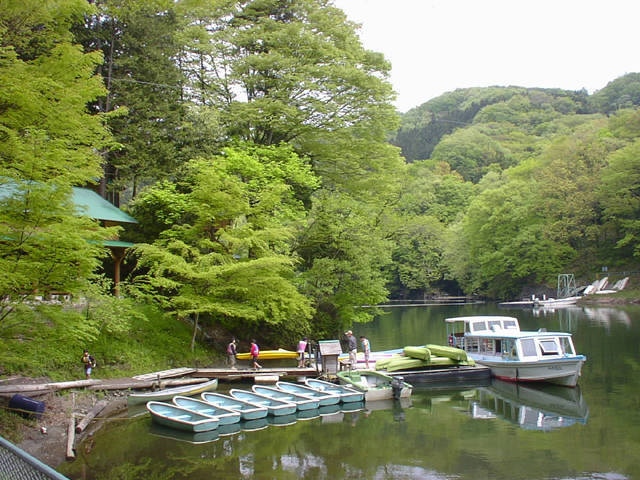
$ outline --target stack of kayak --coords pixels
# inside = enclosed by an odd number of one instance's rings
[[[383,370],[387,372],[392,372],[419,369],[458,366],[474,366],[475,362],[472,358],[468,357],[466,351],[454,347],[428,344],[423,346],[406,346],[402,351],[387,358],[377,360],[375,366],[376,370]]]

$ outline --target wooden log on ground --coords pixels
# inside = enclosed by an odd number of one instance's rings
[[[72,413],[68,428],[67,433],[66,459],[71,460],[75,459],[75,417]]]
[[[145,381],[129,379],[82,380],[63,382],[54,382],[39,384],[20,384],[0,385],[0,396],[5,396],[17,393],[23,393],[33,395],[42,394],[65,389],[82,388],[86,388],[90,390],[124,390],[128,389],[162,388],[200,383],[211,379],[204,377],[186,377],[180,378],[161,380],[149,380]]]
[[[187,377],[189,378],[177,379],[169,379],[161,382],[155,381],[136,381],[121,379],[90,386],[87,388],[90,390],[118,390],[137,389],[164,388],[201,383],[208,381],[210,378],[203,378]]]
[[[40,392],[46,392],[79,387],[86,387],[98,384],[102,381],[98,380],[77,380],[79,381],[59,382],[53,382],[38,384],[16,384],[0,385],[0,394],[15,393]]]
[[[81,433],[98,414],[107,406],[108,402],[106,400],[102,400],[97,402],[94,406],[82,420],[76,425],[75,430],[76,433]]]

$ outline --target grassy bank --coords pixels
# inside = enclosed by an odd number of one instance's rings
[[[138,306],[125,303],[119,303],[117,315],[122,316],[117,323],[108,321],[97,312],[90,321],[96,326],[92,335],[82,333],[73,319],[74,312],[55,311],[44,309],[34,313],[33,317],[28,319],[29,324],[21,329],[14,328],[8,334],[0,336],[0,377],[22,376],[31,377],[45,377],[55,381],[62,381],[83,378],[83,367],[80,361],[83,349],[87,348],[97,361],[95,376],[101,378],[110,378],[148,372],[181,366],[197,366],[210,365],[223,354],[197,343],[192,352],[190,346],[192,333],[190,325],[180,322],[151,306]]]
[[[216,347],[209,348],[198,342],[192,352],[190,346],[192,334],[190,325],[180,322],[151,306],[135,306],[124,301],[111,303],[109,315],[101,315],[99,309],[92,313],[81,312],[87,322],[94,322],[99,328],[96,335],[88,338],[77,335],[82,328],[77,326],[74,319],[78,314],[60,307],[34,310],[33,316],[20,319],[20,328],[13,327],[0,330],[0,383],[4,378],[19,382],[15,377],[26,377],[26,381],[39,381],[43,379],[54,381],[78,380],[84,378],[83,366],[80,360],[83,348],[88,348],[99,364],[94,371],[94,378],[116,378],[186,366],[206,366],[220,361],[223,356],[222,350]],[[39,421],[25,419],[7,409],[9,397],[0,400],[0,435],[17,444],[32,439],[30,453],[48,463],[47,455],[51,455],[52,460],[63,458],[60,442],[54,442],[54,429],[66,429],[69,413],[85,404],[88,408],[104,393],[79,391],[73,396],[67,391],[36,397],[47,404],[45,416]],[[49,435],[41,436],[39,428],[43,424],[51,431]],[[120,316],[117,322],[110,321],[110,315]]]

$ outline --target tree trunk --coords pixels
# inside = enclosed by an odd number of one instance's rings
[[[76,433],[81,433],[98,414],[106,407],[108,403],[105,399],[101,401],[97,402],[90,412],[76,425],[75,430]]]
[[[200,313],[196,312],[194,318],[193,333],[190,347],[192,352],[193,352],[195,348],[195,343],[197,334],[198,326],[199,314]]]

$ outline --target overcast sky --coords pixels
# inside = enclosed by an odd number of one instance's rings
[[[577,90],[584,88],[591,93],[604,87],[609,82],[627,73],[640,72],[640,3],[633,0],[610,0],[605,2],[592,0],[414,0],[334,0],[335,5],[346,13],[349,19],[361,24],[360,36],[365,48],[383,53],[392,65],[391,81],[398,95],[396,105],[402,113],[455,88],[517,85],[527,87],[558,88]]]

